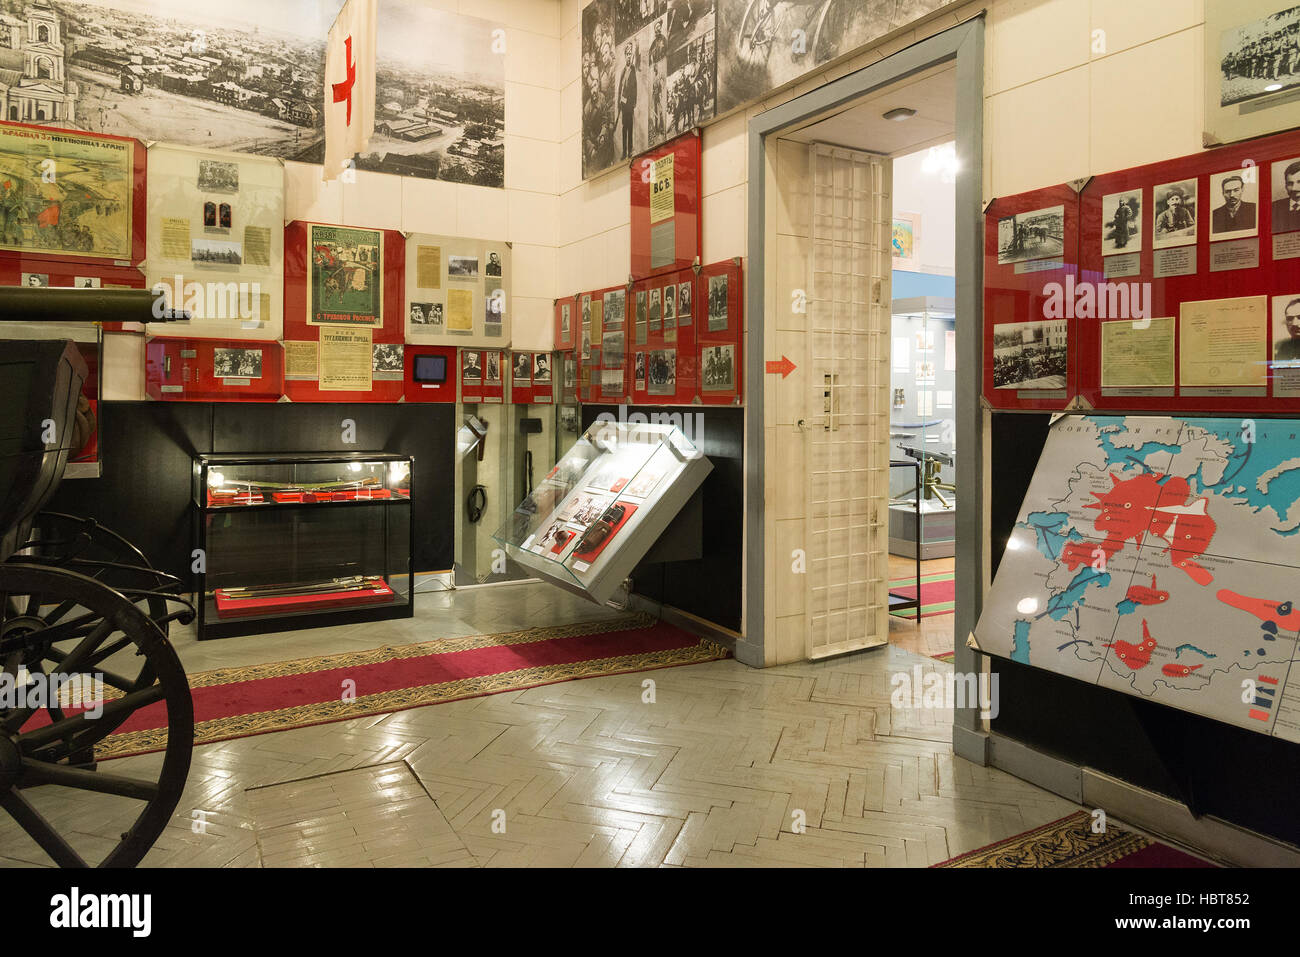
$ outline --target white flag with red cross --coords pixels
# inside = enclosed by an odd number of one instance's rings
[[[365,150],[373,133],[376,92],[375,70],[376,62],[377,0],[347,0],[328,34],[324,86],[325,144],[323,180],[332,180],[347,168],[354,155]]]

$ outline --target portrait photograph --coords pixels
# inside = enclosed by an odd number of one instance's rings
[[[513,357],[512,376],[513,380],[517,383],[527,383],[531,382],[532,361],[532,354],[525,352],[516,352]]]
[[[676,311],[676,288],[675,284],[669,284],[663,288],[663,318],[666,324],[670,322],[675,325]]]
[[[1294,294],[1274,296],[1272,300],[1272,326],[1270,356],[1275,364],[1287,368],[1300,368],[1300,291]]]
[[[1153,248],[1165,248],[1193,244],[1196,240],[1197,193],[1197,179],[1191,179],[1154,186],[1153,191],[1154,215],[1153,236]]]
[[[500,352],[492,351],[486,354],[485,377],[485,381],[491,383],[500,383],[501,379],[500,360]]]
[[[1102,255],[1110,255],[1141,251],[1143,235],[1141,209],[1142,191],[1138,189],[1105,195],[1102,199]]]
[[[734,344],[704,346],[703,353],[702,386],[705,391],[734,391],[735,385],[734,362]]]
[[[677,313],[680,319],[685,319],[690,317],[692,313],[692,283],[688,281],[680,284],[678,288],[678,304]]]
[[[661,328],[662,316],[661,290],[656,288],[649,291],[649,328],[653,330]]]
[[[1210,175],[1209,195],[1211,208],[1210,241],[1252,237],[1258,235],[1258,183],[1257,168],[1251,167],[1244,169],[1240,168]]]
[[[571,319],[571,306],[568,302],[561,305],[561,321],[560,332],[561,338],[567,340],[570,333]]]
[[[533,372],[533,379],[534,383],[549,383],[551,380],[550,353],[540,352],[534,355]]]
[[[485,276],[490,277],[501,278],[503,274],[502,258],[500,252],[496,251],[488,251],[488,260],[484,268],[484,272]]]
[[[48,274],[29,273],[21,273],[21,284],[26,287],[49,287],[49,278]]]
[[[1300,157],[1274,161],[1271,168],[1271,232],[1275,234],[1300,231]]]
[[[708,331],[719,331],[726,330],[728,325],[728,283],[726,275],[709,276],[708,283]]]
[[[643,386],[646,378],[645,352],[638,352],[635,354],[634,369],[634,379]]]
[[[468,381],[481,381],[482,377],[482,367],[480,353],[476,351],[468,351],[463,353],[462,360],[462,378]]]

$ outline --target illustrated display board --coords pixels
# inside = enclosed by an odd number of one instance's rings
[[[494,535],[510,557],[548,581],[602,604],[609,600],[713,468],[707,458],[674,426],[598,421],[582,435]]]
[[[134,139],[0,121],[0,259],[11,266],[15,259],[32,266],[20,270],[23,285],[43,285],[39,277],[50,270],[38,263],[61,259],[100,263],[123,269],[138,264],[145,257],[146,205],[146,162],[144,145]]]
[[[279,339],[283,330],[284,176],[282,160],[234,153],[222,153],[155,142],[148,149],[149,174],[147,258],[143,268],[150,287],[164,295],[167,307],[187,310],[194,317],[181,327],[187,336]],[[165,331],[159,326],[148,329],[150,333]],[[177,327],[168,326],[166,331],[174,335]]]
[[[399,231],[328,225],[296,221],[285,227],[284,246],[285,279],[283,340],[285,393],[292,401],[346,401],[395,402],[405,393],[403,276],[405,272],[405,239]]]
[[[1070,185],[1061,185],[994,200],[985,211],[983,394],[992,408],[1015,410],[1064,410],[1069,398],[1070,355],[1074,344],[1075,324],[1069,317],[1056,315],[1054,292],[1078,277],[1078,194]]]
[[[145,384],[148,397],[155,400],[174,401],[279,401],[284,392],[284,353],[279,342],[264,340],[227,340],[207,338],[150,337],[146,342]]]
[[[457,350],[452,346],[416,345],[407,343],[403,350],[405,373],[404,397],[407,402],[433,402],[454,403],[457,399]]]
[[[616,401],[625,395],[623,368],[616,365],[606,369],[604,353],[607,333],[614,333],[607,342],[615,352],[612,360],[617,361],[617,347],[620,341],[625,345],[629,324],[628,288],[624,286],[612,286],[578,295],[579,337],[578,397],[582,402]]]
[[[507,372],[506,365],[510,360],[511,353],[501,350],[460,349],[460,401],[464,403],[503,403],[505,394],[504,381]]]
[[[463,347],[469,346],[500,347],[510,340],[510,291],[513,277],[510,246],[504,242],[410,233],[406,238],[405,337],[409,343],[443,343]]]
[[[527,352],[515,351],[509,353],[510,383],[510,400],[512,404],[551,404],[554,399],[558,370],[556,365],[557,355],[550,352]]]
[[[701,142],[698,133],[691,132],[636,159],[630,167],[631,223],[631,275],[638,279],[688,267],[697,262],[702,247],[701,188]]]
[[[700,401],[704,404],[740,404],[743,398],[743,335],[744,323],[742,267],[739,259],[709,265],[702,269],[697,284],[700,317],[695,322],[697,348],[694,354]]]
[[[1262,733],[1300,743],[1300,668],[1296,667],[1300,606],[1300,462],[1294,455],[1300,419],[1262,419],[1244,424],[1240,418],[1067,415],[1053,424],[975,631],[978,650]]]
[[[1061,307],[1072,315],[1077,379],[1070,392],[1093,409],[1300,414],[1300,133],[1286,133],[1173,160],[1095,177],[1081,193],[1079,250],[1081,273],[1062,289]]]
[[[555,300],[553,335],[555,347],[560,350],[573,350],[578,346],[581,333],[581,326],[578,297],[571,296]]]

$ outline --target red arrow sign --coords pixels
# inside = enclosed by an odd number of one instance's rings
[[[780,374],[784,380],[796,367],[794,363],[783,355],[780,360],[773,360],[765,362],[767,374]]]

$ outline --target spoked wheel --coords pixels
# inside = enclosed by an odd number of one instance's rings
[[[848,4],[841,0],[826,0],[818,16],[811,43],[814,64],[824,63],[838,55],[845,34],[849,26],[849,17]]]
[[[148,601],[137,592],[133,599],[96,579],[72,570],[11,561],[0,566],[0,662],[4,694],[0,699],[0,806],[61,867],[127,867],[137,865],[164,829],[183,792],[193,745],[193,704],[182,665],[160,627],[136,602]],[[159,767],[143,778],[96,769],[94,747],[147,708],[165,709],[165,723],[155,709],[144,726],[166,728],[165,754]],[[78,822],[85,820],[89,829],[104,819],[126,826],[122,833],[86,833]],[[0,818],[0,842],[8,845],[11,835]]]
[[[772,39],[772,29],[774,14],[772,7],[776,0],[749,0],[737,32],[737,52],[744,61],[763,61],[767,57]]]

